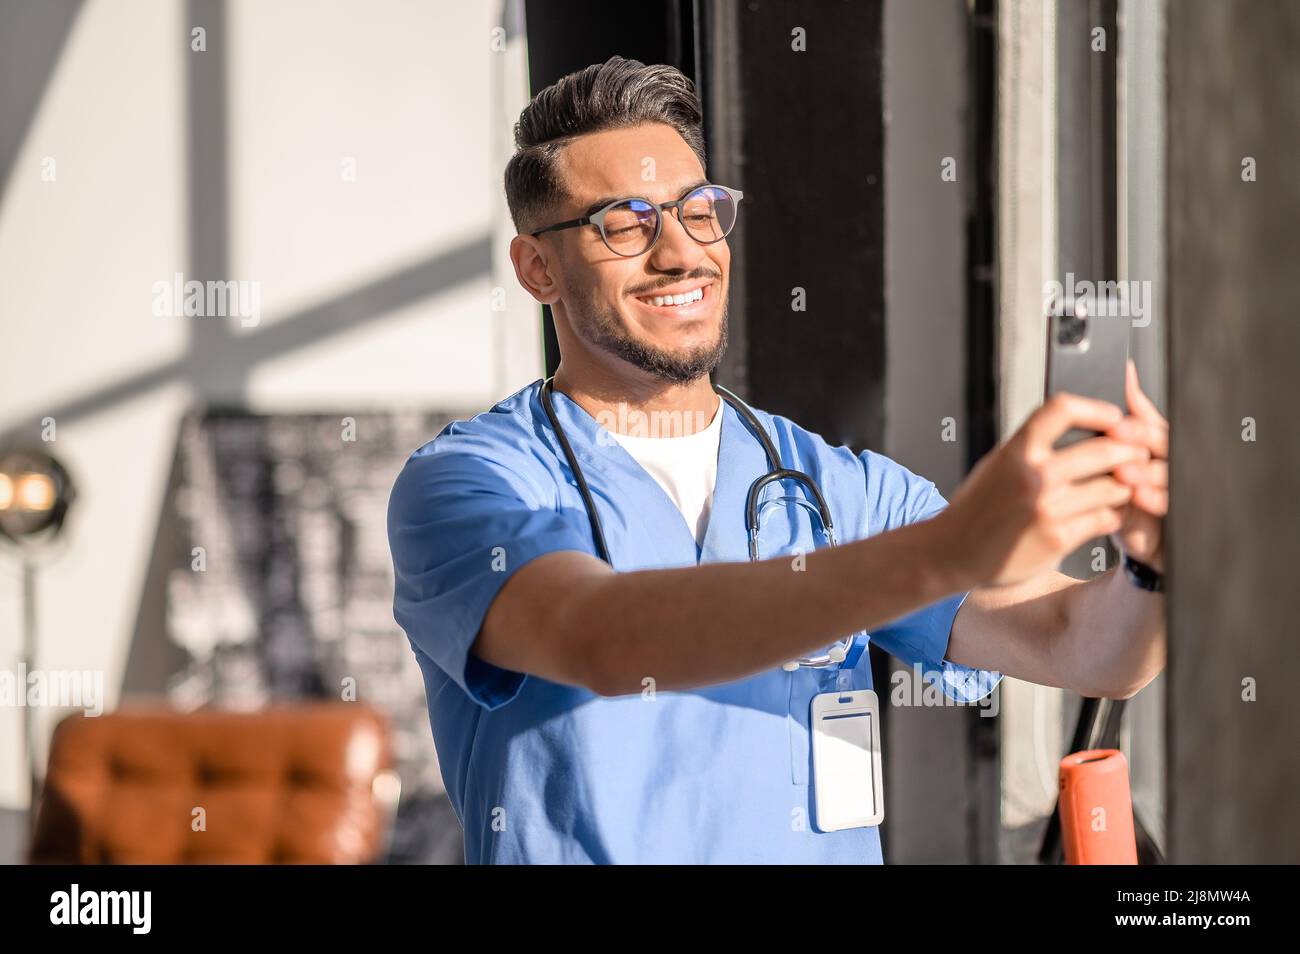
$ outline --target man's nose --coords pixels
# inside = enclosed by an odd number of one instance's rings
[[[680,208],[665,210],[661,234],[651,253],[651,261],[657,268],[664,270],[680,268],[689,269],[696,267],[706,256],[705,248],[692,238],[680,221]]]

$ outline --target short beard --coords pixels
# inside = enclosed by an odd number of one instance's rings
[[[675,384],[686,384],[711,374],[719,365],[728,343],[728,306],[724,299],[718,338],[714,344],[695,347],[684,353],[672,352],[643,343],[632,336],[617,311],[594,307],[581,309],[575,317],[575,333],[589,344],[623,360],[663,381]]]

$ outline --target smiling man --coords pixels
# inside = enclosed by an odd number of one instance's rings
[[[1054,397],[974,469],[948,504],[933,484],[879,453],[834,447],[786,418],[749,407],[709,382],[726,345],[730,258],[726,237],[741,217],[742,193],[707,177],[699,104],[690,82],[677,70],[616,58],[566,77],[538,94],[521,115],[504,185],[517,230],[509,250],[520,285],[553,310],[562,359],[553,381],[533,383],[468,421],[456,422],[413,454],[394,485],[388,530],[396,573],[395,612],[423,669],[436,747],[471,862],[881,862],[879,830],[864,801],[877,797],[821,747],[822,707],[851,699],[854,716],[871,710],[868,641],[919,667],[952,699],[971,703],[990,693],[1003,673],[1093,695],[1129,697],[1159,673],[1164,657],[1161,526],[1166,507],[1167,426],[1129,374],[1129,416],[1115,406],[1072,396]],[[1115,533],[1130,566],[1081,583],[1054,571],[1061,558],[1091,538]],[[1057,452],[1053,443],[1072,426],[1101,435]]]

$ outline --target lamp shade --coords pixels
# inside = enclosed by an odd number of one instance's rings
[[[56,459],[42,450],[19,448],[0,453],[0,535],[20,545],[57,535],[61,530],[68,511],[76,496],[74,484],[66,468]]]

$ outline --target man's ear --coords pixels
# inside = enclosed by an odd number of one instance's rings
[[[554,268],[550,250],[539,239],[529,235],[518,234],[512,239],[510,245],[510,256],[520,285],[541,304],[552,305],[560,299],[560,287],[553,274]]]

